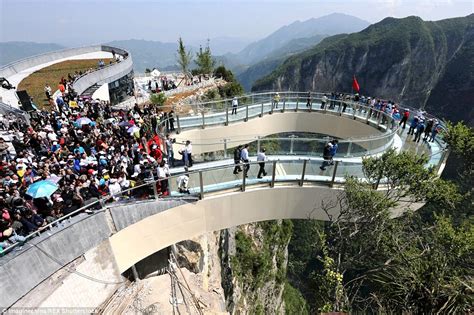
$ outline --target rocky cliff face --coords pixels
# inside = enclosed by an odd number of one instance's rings
[[[231,314],[278,314],[285,313],[284,293],[286,280],[286,270],[288,254],[287,248],[291,233],[291,223],[284,221],[271,221],[259,223],[249,224],[226,230],[221,232],[220,250],[222,279],[222,285],[226,299],[227,309]]]
[[[410,17],[402,19],[388,18],[358,33],[329,37],[314,48],[287,59],[276,71],[255,83],[253,91],[274,89],[285,90],[351,91],[352,75],[356,75],[360,85],[362,94],[388,98],[417,107],[426,107],[433,112],[437,112],[452,120],[463,119],[473,125],[474,73],[473,49],[474,33],[474,14],[465,17],[432,22],[426,22],[417,17]],[[462,103],[457,101],[458,96],[462,98]]]

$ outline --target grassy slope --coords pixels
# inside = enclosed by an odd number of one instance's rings
[[[85,60],[72,60],[61,62],[39,70],[33,73],[21,81],[17,89],[20,90],[26,90],[33,100],[36,105],[42,108],[49,109],[49,105],[44,93],[44,86],[49,83],[54,93],[57,89],[60,81],[62,77],[67,78],[68,73],[74,74],[77,71],[83,71],[97,67],[99,59],[87,59]],[[107,65],[110,59],[104,59],[104,60]]]

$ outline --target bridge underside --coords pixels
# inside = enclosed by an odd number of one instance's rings
[[[292,186],[277,186],[273,188],[266,186],[243,192],[222,193],[217,195],[209,196],[202,200],[192,203],[182,205],[148,217],[119,231],[109,239],[118,269],[122,273],[138,262],[158,251],[176,243],[202,234],[248,223],[268,220],[283,219],[303,219],[330,220],[321,205],[333,205],[328,214],[334,217],[338,215],[340,210],[337,201],[343,190],[321,186],[310,186],[306,187]],[[412,210],[418,209],[422,204],[414,204],[404,203],[394,210],[393,216],[398,216],[409,205]],[[140,211],[140,208],[147,204],[129,205],[130,211]]]

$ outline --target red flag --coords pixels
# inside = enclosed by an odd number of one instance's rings
[[[360,87],[354,74],[353,78],[352,87],[355,92],[359,93]]]

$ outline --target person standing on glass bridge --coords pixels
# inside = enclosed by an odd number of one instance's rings
[[[238,101],[237,97],[234,97],[232,101],[232,111],[231,115],[237,114]]]
[[[265,153],[266,151],[263,147],[258,154],[257,157],[257,161],[259,165],[259,171],[257,177],[258,179],[262,178],[262,174],[264,176],[268,175],[267,174],[265,170],[265,165],[266,157]]]
[[[242,170],[240,166],[241,156],[242,145],[239,145],[234,151],[234,162],[235,166],[234,169],[233,174],[237,175],[240,172],[242,172]]]
[[[249,162],[249,151],[248,153],[249,145],[247,144],[245,144],[243,149],[241,151],[241,159],[244,164],[244,176],[247,177],[248,177],[248,171],[250,167]]]
[[[310,90],[307,94],[307,101],[306,106],[309,110],[311,107],[312,100],[311,97],[311,93]]]
[[[272,107],[277,108],[278,108],[278,105],[280,100],[280,96],[278,92],[276,92],[273,98],[273,102]]]
[[[326,144],[323,150],[323,159],[324,159],[322,164],[320,167],[321,170],[326,170],[326,167],[334,164],[334,160],[333,159],[338,149],[338,140],[334,139],[333,139]]]
[[[326,94],[324,94],[321,100],[321,109],[325,109],[326,104],[328,100],[328,98]]]

